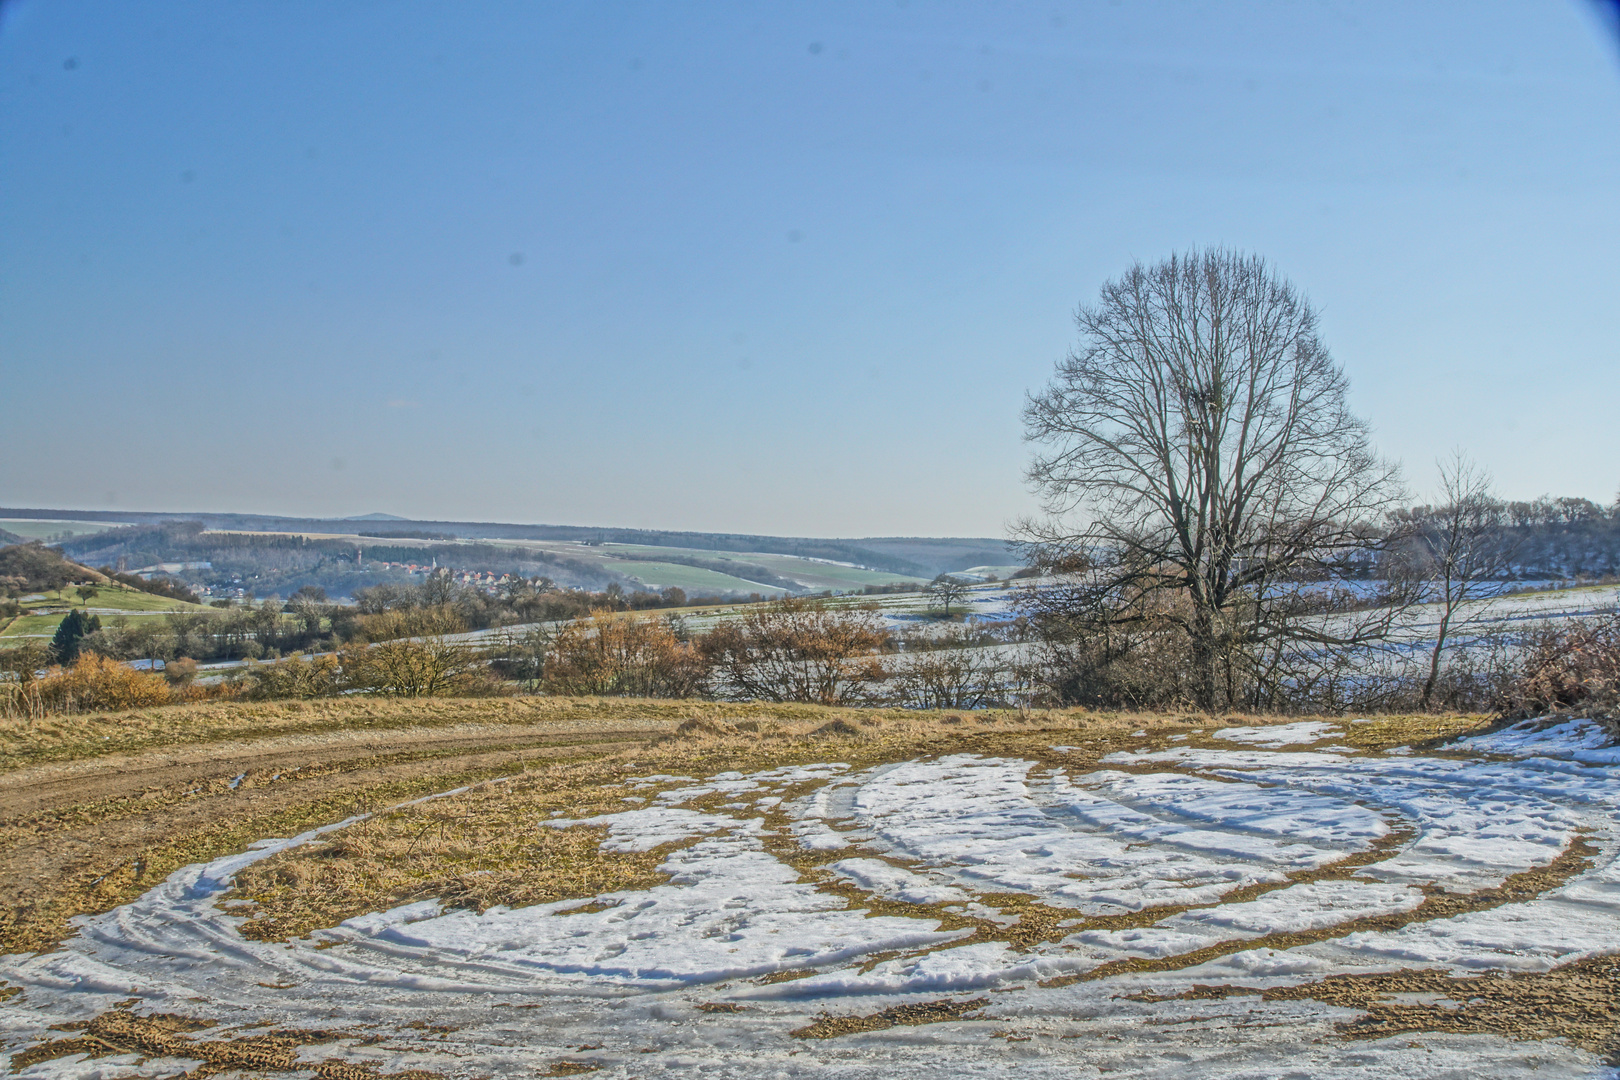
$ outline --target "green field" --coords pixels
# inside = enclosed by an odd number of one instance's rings
[[[613,560],[610,565],[614,571],[628,576],[650,588],[678,587],[690,593],[747,593],[780,594],[782,590],[706,569],[673,563]]]
[[[20,601],[24,611],[51,609],[47,614],[23,614],[0,630],[0,638],[51,636],[69,608],[89,607],[90,611],[106,618],[109,611],[133,621],[157,619],[174,612],[213,613],[216,609],[143,592],[121,585],[95,586],[95,592],[86,605],[73,588],[31,595]]]
[[[0,519],[0,528],[28,540],[50,538],[67,532],[75,536],[93,534],[106,531],[116,526],[105,523],[55,520],[19,519]]]
[[[52,637],[65,614],[58,613],[46,615],[23,615],[11,621],[0,633],[0,639],[36,637]]]
[[[215,610],[202,605],[144,592],[122,585],[95,586],[95,591],[86,604],[73,588],[31,595],[36,598],[24,600],[25,607],[87,607],[94,609],[134,612],[166,612],[181,611],[204,612]]]

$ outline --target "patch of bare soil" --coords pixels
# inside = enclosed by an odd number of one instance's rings
[[[1161,745],[1187,725],[1183,719],[1065,713],[979,714],[973,729],[953,715],[849,711],[834,721],[697,717],[635,749],[582,761],[561,762],[463,794],[389,813],[324,842],[284,852],[239,872],[232,895],[252,917],[244,933],[265,940],[283,940],[333,926],[349,917],[433,897],[452,907],[524,906],[658,884],[654,869],[669,849],[632,855],[600,851],[587,832],[557,835],[540,824],[553,817],[581,818],[624,809],[639,790],[623,785],[628,777],[650,773],[701,775],[836,760],[858,767],[931,755],[965,752],[1032,759],[1051,767],[1092,767],[1105,753],[1145,744],[1134,728]],[[1090,917],[1017,894],[980,897],[1000,918],[981,918],[950,904],[919,904],[877,897],[825,871],[824,864],[857,855],[897,862],[885,853],[858,849],[807,852],[793,836],[785,806],[817,783],[781,791],[784,800],[771,809],[749,808],[745,816],[764,818],[762,840],[770,854],[799,871],[801,881],[871,914],[938,919],[941,930],[970,930],[951,944],[1002,940],[1022,950],[1087,929],[1146,925],[1182,910],[1161,908],[1112,917]],[[1408,835],[1396,831],[1371,849],[1319,870],[1290,874],[1285,882],[1249,887],[1231,899],[1243,900],[1295,882],[1345,876],[1407,842]],[[726,814],[732,795],[711,794],[681,804],[699,812]],[[1453,730],[1474,721],[1451,718]],[[868,967],[892,957],[868,957]]]
[[[1444,971],[1422,970],[1360,976],[1335,976],[1311,985],[1266,991],[1266,1000],[1312,998],[1330,1004],[1363,1010],[1365,1016],[1339,1026],[1342,1033],[1350,1038],[1382,1038],[1408,1032],[1492,1034],[1520,1040],[1564,1039],[1603,1056],[1609,1065],[1620,1065],[1620,956],[1593,957],[1540,974],[1496,974],[1459,979]]]
[[[1018,755],[1056,767],[1088,767],[1113,749],[1163,747],[1175,733],[1200,732],[1207,718],[1057,711],[956,714],[624,699],[367,700],[192,706],[54,720],[34,730],[1,731],[6,783],[0,786],[0,953],[46,949],[66,936],[70,917],[104,911],[131,900],[181,866],[451,788],[527,772],[533,774],[470,799],[462,816],[443,803],[371,823],[358,833],[267,860],[249,872],[257,934],[280,939],[405,899],[433,895],[469,907],[542,902],[582,893],[532,885],[534,868],[552,867],[599,892],[650,880],[643,860],[589,859],[582,840],[534,841],[536,822],[546,815],[581,816],[623,806],[624,790],[607,790],[634,772],[704,773],[831,760],[859,766],[934,754]],[[1023,945],[1062,936],[1065,911],[1008,896],[1014,930],[947,912],[926,912],[948,924]],[[842,889],[818,868],[824,860],[785,842],[770,845],[828,892]],[[1392,720],[1357,727],[1368,746],[1407,742],[1412,733]],[[1478,726],[1475,718],[1414,718],[1426,735]],[[849,903],[876,909],[888,904],[850,892]],[[414,859],[426,848],[446,859]],[[1220,724],[1253,722],[1228,716]]]
[[[828,1039],[850,1034],[887,1029],[897,1026],[915,1026],[956,1020],[989,1004],[989,998],[981,997],[964,1001],[942,999],[931,1002],[894,1006],[873,1014],[836,1016],[823,1014],[808,1025],[790,1032],[793,1037],[804,1039]]]

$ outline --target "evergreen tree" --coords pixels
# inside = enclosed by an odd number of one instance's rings
[[[87,616],[80,610],[72,610],[60,623],[52,640],[50,648],[53,658],[59,663],[66,664],[73,662],[78,656],[82,639],[100,629],[99,616]]]

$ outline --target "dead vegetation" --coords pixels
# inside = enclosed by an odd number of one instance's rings
[[[942,999],[930,1002],[894,1006],[873,1014],[837,1016],[822,1014],[810,1024],[790,1032],[794,1037],[804,1039],[828,1039],[844,1035],[881,1030],[899,1026],[917,1026],[960,1019],[966,1014],[989,1005],[989,998],[981,997],[964,1001]]]
[[[161,832],[126,850],[109,850],[64,876],[29,879],[26,901],[0,911],[0,950],[45,949],[67,933],[67,918],[126,903],[176,868],[363,812],[377,812],[369,820],[241,870],[230,898],[243,905],[244,935],[266,941],[302,936],[364,913],[425,899],[479,911],[645,889],[666,880],[657,870],[673,845],[638,853],[603,852],[600,827],[545,828],[543,822],[615,812],[650,794],[625,782],[651,773],[697,776],[833,761],[861,767],[951,752],[1022,757],[1049,769],[1084,769],[1116,750],[1211,745],[1219,727],[1267,722],[1247,717],[1164,716],[1063,710],[966,713],[625,700],[507,699],[403,701],[351,700],[240,706],[235,716],[205,705],[155,711],[158,732],[185,728],[191,746],[250,743],[256,734],[326,736],[332,731],[362,734],[377,753],[353,764],[322,764],[192,788],[130,793],[100,803],[62,806],[0,823],[0,865],[14,857],[17,840],[31,831],[91,837],[112,822],[145,815]],[[952,943],[997,939],[1023,950],[1088,928],[1144,925],[1175,913],[1161,908],[1116,917],[1088,917],[1017,894],[976,897],[995,917],[874,897],[824,870],[826,863],[855,855],[890,858],[874,851],[808,852],[793,838],[784,806],[797,792],[784,791],[784,803],[765,811],[764,844],[813,886],[873,915],[904,914],[971,931]],[[107,1013],[84,1029],[27,1050],[29,1062],[70,1054],[169,1053],[206,1062],[197,1076],[238,1068],[273,1072],[322,1032],[269,1033],[228,1040],[202,1038],[173,1019]],[[409,761],[386,752],[406,732],[467,726],[533,728],[540,721],[647,724],[640,743],[554,747],[551,757],[520,748],[472,754],[448,747]],[[1498,889],[1462,896],[1433,892],[1416,911],[1302,935],[1281,935],[1214,947],[1220,953],[1266,945],[1282,948],[1359,929],[1377,929],[1525,899],[1555,886],[1587,866],[1593,851],[1583,840],[1547,867],[1512,877]],[[1535,1027],[1522,1016],[1519,1031],[1555,1030],[1594,1048],[1614,1031],[1598,991],[1613,984],[1613,969],[1598,964],[1528,993],[1558,995],[1571,986],[1577,1000]],[[1482,1006],[1432,1014],[1332,980],[1318,987],[1338,1003],[1367,1000],[1367,1019],[1351,1035],[1408,1030],[1471,1030],[1497,1020]],[[1431,715],[1342,724],[1337,740],[1365,751],[1434,743],[1483,726],[1481,717]],[[987,1002],[944,1000],[857,1016],[822,1016],[793,1034],[809,1039],[959,1019]],[[64,717],[46,740],[68,758],[88,756],[110,722],[127,745],[152,737],[140,711],[119,717]],[[1288,881],[1347,875],[1408,839],[1397,833],[1370,851]],[[301,1068],[335,1080],[377,1076],[361,1066],[336,1061]],[[553,1076],[593,1070],[591,1061],[554,1062]],[[401,802],[464,785],[470,790],[408,807]],[[230,800],[273,795],[276,805],[250,809]],[[1153,966],[1133,962],[1084,975],[1091,978]],[[816,974],[803,968],[760,980],[774,982]],[[1174,967],[1211,958],[1198,954],[1162,963]],[[713,811],[725,795],[690,803]],[[734,1011],[728,1003],[708,1003],[703,1011]]]
[[[675,845],[663,845],[644,852],[623,853],[601,850],[605,827],[542,828],[540,822],[550,809],[566,806],[571,813],[599,813],[622,809],[624,789],[612,783],[592,786],[588,768],[570,784],[549,772],[483,785],[467,793],[393,811],[343,831],[334,838],[246,867],[236,875],[235,896],[245,898],[243,936],[259,940],[284,940],[335,925],[351,917],[423,899],[438,899],[445,908],[466,908],[480,912],[497,905],[520,907],[652,887],[667,879],[655,870]]]
[[[1364,1016],[1338,1026],[1346,1037],[1362,1039],[1383,1038],[1409,1032],[1440,1032],[1458,1034],[1492,1034],[1520,1040],[1564,1039],[1603,1056],[1609,1066],[1620,1065],[1620,966],[1612,955],[1589,958],[1544,973],[1522,974],[1498,973],[1474,977],[1456,977],[1443,970],[1406,970],[1378,975],[1334,976],[1317,983],[1266,991],[1265,1000],[1315,999],[1324,1003],[1362,1010]],[[1402,1000],[1395,995],[1429,996],[1431,1000]]]
[[[10,1059],[13,1073],[39,1063],[75,1055],[91,1059],[113,1056],[138,1055],[144,1058],[172,1058],[202,1061],[201,1066],[178,1075],[195,1080],[229,1072],[310,1074],[319,1080],[435,1080],[438,1074],[417,1070],[384,1074],[372,1065],[332,1059],[318,1063],[300,1060],[302,1048],[355,1038],[341,1032],[289,1029],[274,1030],[227,1038],[196,1037],[193,1033],[211,1028],[213,1023],[171,1014],[139,1015],[122,1007],[102,1014],[87,1022],[62,1026],[59,1030],[71,1030],[75,1033],[15,1052]]]

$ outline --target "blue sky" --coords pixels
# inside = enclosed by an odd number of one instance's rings
[[[1072,310],[1130,264],[1201,243],[1262,252],[1322,308],[1324,333],[1385,453],[1402,460],[1418,494],[1433,486],[1435,459],[1460,445],[1494,472],[1504,495],[1575,494],[1609,502],[1620,485],[1620,51],[1587,7],[1562,3],[886,4],[90,3],[22,1],[0,7],[0,394],[5,412],[0,505],[415,516],[823,535],[994,535],[1034,505],[1022,483],[1021,403],[1073,341]]]

